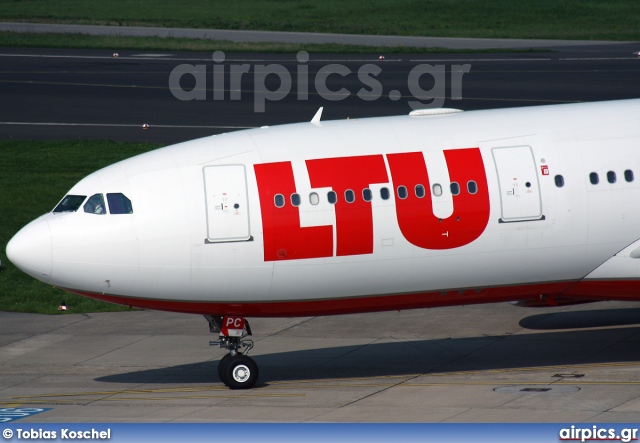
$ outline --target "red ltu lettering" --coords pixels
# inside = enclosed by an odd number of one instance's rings
[[[389,182],[383,156],[379,155],[336,158],[310,160],[306,161],[312,188],[330,187],[337,193],[338,199],[335,205],[337,242],[336,255],[341,256],[373,253],[373,224],[371,204],[363,199],[362,190],[373,184]],[[352,190],[354,194],[354,202],[347,202],[345,195],[346,190]]]
[[[444,150],[444,153],[451,182],[459,183],[460,193],[453,196],[454,211],[452,215],[445,219],[440,219],[433,214],[432,199],[432,185],[429,180],[423,154],[418,152],[387,155],[394,187],[405,186],[409,191],[406,199],[396,198],[396,210],[398,223],[404,237],[415,246],[427,249],[449,249],[463,246],[477,239],[484,231],[489,220],[490,204],[485,169],[479,148]],[[425,186],[425,196],[419,199],[413,191],[417,184]],[[469,186],[470,181],[476,183]]]
[[[290,195],[296,193],[295,184],[291,162],[274,163],[259,164],[254,166],[258,186],[261,209],[264,240],[264,260],[269,261],[329,257],[333,255],[333,226],[301,227],[299,209],[290,204]],[[274,198],[278,194],[282,194],[285,198],[286,204],[281,208],[275,207]]]

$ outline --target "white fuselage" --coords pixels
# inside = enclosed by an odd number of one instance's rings
[[[197,313],[266,316],[311,315],[551,297],[640,299],[640,252],[634,253],[640,234],[640,131],[640,100],[626,101],[456,113],[293,124],[231,133],[178,144],[125,160],[89,175],[70,190],[69,195],[123,194],[131,201],[132,213],[85,212],[82,205],[74,212],[51,212],[39,218],[18,233],[6,248],[10,259],[28,273],[48,283],[84,295],[130,305]]]

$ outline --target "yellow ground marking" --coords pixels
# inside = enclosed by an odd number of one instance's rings
[[[206,399],[244,399],[269,398],[283,398],[306,397],[306,394],[265,394],[255,395],[251,394],[243,395],[236,395],[230,394],[228,395],[214,395],[208,396],[204,395],[200,396],[195,395],[191,396],[159,397],[112,397],[92,399],[84,399],[87,403],[106,402],[120,402],[125,401],[138,402],[161,401],[191,400]],[[73,400],[69,399],[65,400],[55,399],[39,399],[36,395],[30,400],[26,400],[21,403],[24,404],[82,404],[83,399],[79,399]]]
[[[506,373],[570,371],[584,369],[607,368],[617,368],[639,366],[640,362],[619,362],[615,363],[601,363],[498,369],[470,371],[462,371],[348,378],[314,379],[268,382],[267,386],[242,393],[222,393],[229,392],[227,387],[219,385],[168,388],[94,391],[9,397],[6,401],[0,403],[6,407],[18,407],[22,405],[39,403],[78,404],[84,400],[92,402],[111,401],[162,401],[200,399],[239,399],[305,397],[306,393],[265,393],[264,390],[340,389],[351,388],[422,387],[459,386],[499,386],[530,385],[621,386],[640,385],[640,381],[594,381],[579,379],[564,380],[560,377],[544,381],[514,380],[473,381],[462,380],[423,382],[413,381],[418,378],[445,377]],[[212,395],[185,395],[211,391]]]

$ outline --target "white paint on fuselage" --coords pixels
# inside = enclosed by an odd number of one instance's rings
[[[640,141],[640,100],[472,112],[430,117],[395,117],[323,122],[320,126],[303,123],[215,136],[167,147],[111,165],[81,180],[68,193],[90,196],[97,193],[122,192],[133,201],[133,214],[99,216],[82,212],[46,215],[54,245],[50,284],[84,291],[156,299],[223,302],[318,299],[560,281],[579,280],[640,237],[640,209],[634,203],[640,199],[640,160],[636,154]],[[333,225],[335,245],[335,214],[326,201],[327,188],[312,189],[303,162],[310,159],[423,151],[432,183],[443,183],[443,203],[434,204],[434,213],[444,218],[453,211],[442,149],[481,147],[491,202],[491,212],[487,229],[475,242],[450,250],[425,250],[409,244],[401,234],[396,220],[394,193],[388,201],[379,199],[379,189],[392,184],[373,184],[374,254],[264,263],[261,211],[253,164],[291,160],[297,188],[305,205],[301,209],[301,226]],[[246,164],[252,241],[206,244],[207,231],[202,169],[205,165]],[[493,147],[530,145],[536,162],[544,220],[500,224],[499,186],[491,152]],[[622,177],[624,169],[634,169],[639,180],[627,184]],[[309,192],[319,192],[322,202],[316,207],[308,205]],[[602,183],[596,188],[589,183],[588,173],[598,171]],[[606,171],[616,170],[619,182],[613,186],[606,182]],[[561,189],[553,183],[555,174],[562,174],[566,183]],[[551,173],[547,176],[539,175],[543,158]],[[628,272],[637,277],[637,266]]]

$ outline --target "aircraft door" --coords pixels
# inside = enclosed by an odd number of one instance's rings
[[[217,242],[246,241],[251,240],[249,221],[249,209],[247,192],[246,171],[244,165],[224,165],[222,166],[207,166],[203,168],[204,177],[207,220],[207,241],[213,243]]]
[[[492,153],[497,172],[499,182],[501,205],[501,223],[538,220],[543,220],[540,189],[534,157],[530,146],[517,146],[515,147],[501,147],[492,149]]]

